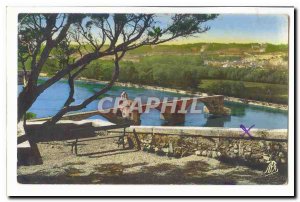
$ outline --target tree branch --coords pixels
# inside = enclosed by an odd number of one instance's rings
[[[95,93],[91,96],[82,102],[81,104],[72,106],[66,106],[60,110],[57,114],[52,117],[51,120],[48,121],[44,124],[55,124],[61,117],[67,113],[72,111],[76,111],[80,110],[84,108],[89,104],[96,99],[101,95],[107,92],[113,85],[117,79],[119,75],[119,68],[120,70],[119,64],[119,60],[121,59],[116,52],[115,54],[115,58],[114,62],[115,66],[111,81],[103,88],[99,91]],[[125,54],[122,54],[122,58],[124,55]]]
[[[84,70],[85,70],[86,65],[83,66],[73,74],[69,73],[69,77],[68,82],[70,89],[69,95],[65,103],[64,102],[64,107],[66,107],[70,105],[71,103],[75,101],[74,98],[74,92],[75,94],[74,85],[74,81],[79,74]]]

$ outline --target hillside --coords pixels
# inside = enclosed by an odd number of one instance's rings
[[[232,43],[228,44],[212,43],[198,43],[196,44],[146,46],[127,52],[121,63],[121,67],[119,79],[120,82],[126,82],[167,87],[227,95],[242,98],[286,104],[288,99],[287,94],[284,89],[288,89],[288,45],[259,44],[255,43],[249,44],[238,44]],[[112,75],[113,65],[113,57],[104,57],[89,64],[87,69],[80,74],[83,77],[100,80],[110,80]],[[51,57],[41,72],[52,75],[60,69],[58,62],[55,57]],[[247,82],[260,83],[250,88]],[[216,86],[206,85],[208,81]],[[220,83],[219,80],[226,81]],[[249,93],[248,89],[253,89]],[[276,88],[273,84],[277,84]]]
[[[288,46],[286,45],[259,44],[255,43],[251,44],[229,44],[207,43],[196,43],[198,44],[174,45],[169,45],[151,46],[143,47],[129,52],[124,59],[132,61],[139,61],[143,57],[147,56],[162,55],[171,55],[175,56],[190,55],[197,56],[203,59],[204,65],[212,67],[236,67],[240,68],[247,67],[275,68],[288,69]]]

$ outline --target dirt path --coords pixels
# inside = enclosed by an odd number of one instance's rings
[[[286,181],[286,177],[275,174],[264,178],[262,171],[254,170],[247,167],[229,165],[210,158],[202,157],[194,155],[178,159],[135,150],[124,150],[116,145],[111,139],[105,140],[82,143],[79,147],[79,156],[71,155],[71,148],[64,142],[59,142],[39,143],[38,146],[44,162],[42,165],[28,166],[20,166],[18,169],[18,182],[23,183],[56,184],[153,184],[282,184]]]

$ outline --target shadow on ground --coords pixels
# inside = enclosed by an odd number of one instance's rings
[[[222,164],[217,168],[213,169],[208,163],[201,161],[191,161],[182,166],[176,166],[173,164],[164,163],[153,166],[147,166],[146,163],[138,163],[129,165],[115,164],[105,164],[97,166],[94,166],[92,172],[86,175],[84,170],[73,167],[77,164],[69,164],[64,166],[63,171],[53,176],[49,176],[47,172],[39,171],[35,173],[27,175],[22,175],[18,176],[18,182],[26,184],[106,184],[214,184],[218,185],[253,184],[284,184],[286,181],[286,177],[276,174],[267,177],[258,175],[256,171],[252,171],[248,169],[244,170],[236,169],[229,165]],[[134,169],[134,171],[127,171],[127,169]]]
[[[25,166],[18,166],[18,182],[25,184],[213,184],[217,185],[254,184],[284,184],[287,180],[287,173],[278,173],[268,176],[264,176],[263,169],[259,169],[251,168],[242,164],[232,164],[232,162],[226,162],[215,159],[200,156],[192,155],[178,159],[170,157],[158,155],[133,149],[127,149],[120,148],[110,140],[101,140],[82,145],[78,149],[79,155],[77,156],[70,152],[70,147],[63,142],[55,142],[39,143],[38,146],[44,161],[43,165]],[[279,168],[279,171],[283,171],[287,168]]]

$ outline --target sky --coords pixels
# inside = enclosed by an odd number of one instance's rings
[[[214,20],[204,23],[212,28],[209,31],[186,39],[178,39],[168,43],[171,44],[180,44],[189,43],[206,42],[229,43],[250,43],[254,42],[261,43],[286,44],[288,43],[288,15],[271,15],[239,14],[221,14]],[[161,17],[161,23],[166,23],[167,16],[163,16],[165,17]]]
[[[288,17],[287,15],[247,14],[220,14],[216,19],[203,23],[211,28],[208,32],[195,35],[191,37],[183,38],[179,38],[163,44],[176,44],[197,43],[201,42],[210,43],[214,42],[219,43],[261,43],[284,44],[288,44]],[[170,24],[170,14],[158,14],[156,19],[159,26],[163,28],[168,24]]]

